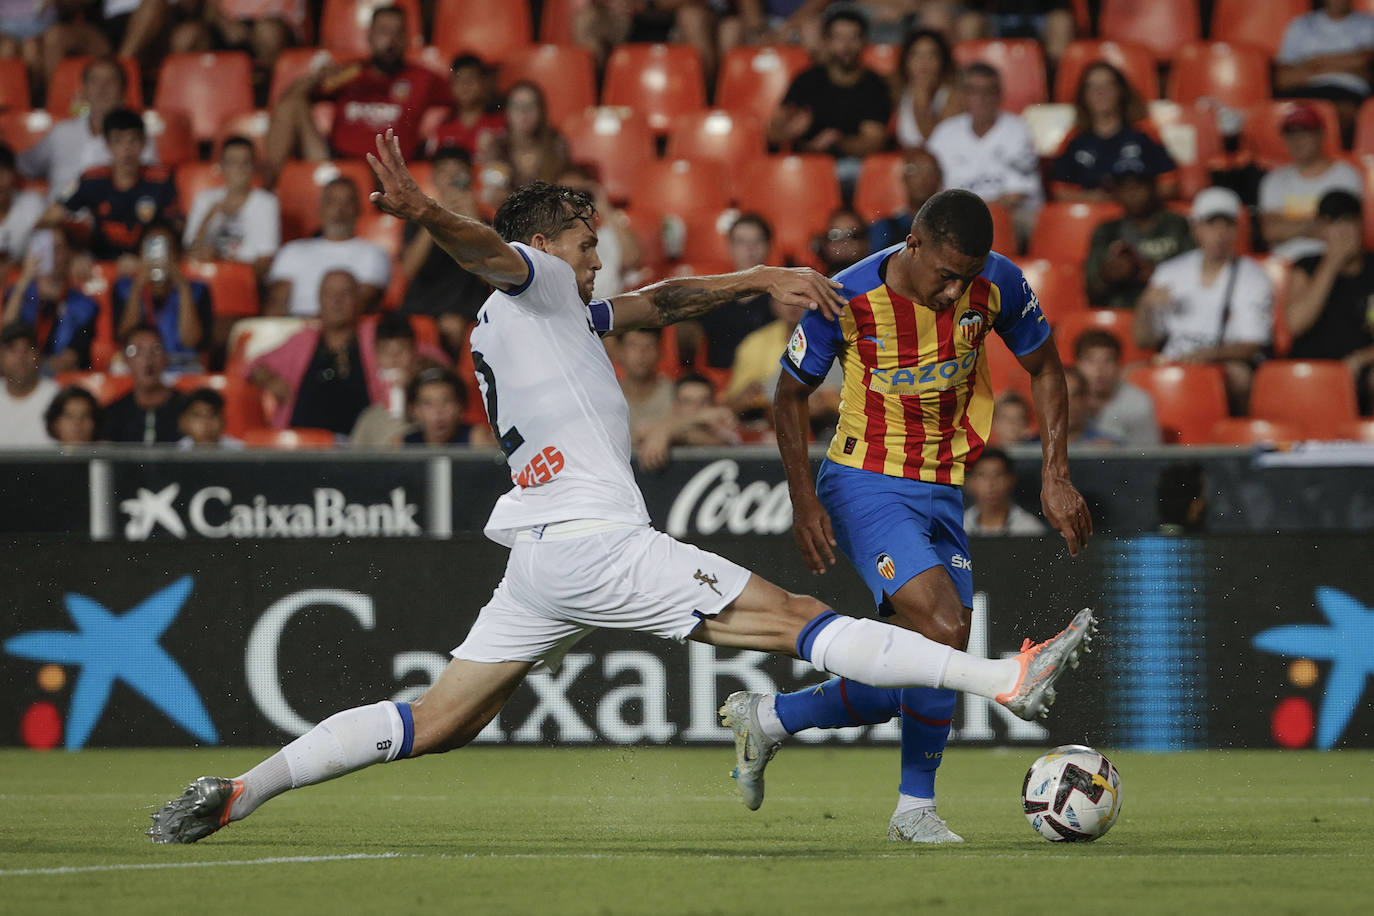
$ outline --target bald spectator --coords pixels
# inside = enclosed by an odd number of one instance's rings
[[[915,215],[926,201],[941,189],[943,180],[938,160],[928,151],[922,148],[907,149],[903,155],[903,182],[906,195],[906,204],[903,210],[869,224],[868,243],[871,251],[877,251],[905,240],[910,231]]]
[[[355,235],[361,205],[358,186],[350,177],[340,176],[324,186],[320,194],[321,230],[319,236],[287,242],[277,254],[267,275],[268,293],[264,311],[268,315],[314,316],[319,313],[318,292],[324,275],[331,270],[344,270],[357,279],[364,308],[369,311],[377,304],[390,279],[390,259],[382,248]]]

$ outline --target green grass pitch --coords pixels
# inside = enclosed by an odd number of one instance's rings
[[[967,844],[924,849],[887,842],[883,836],[895,795],[896,749],[788,747],[772,763],[764,808],[751,814],[734,799],[729,749],[475,749],[378,768],[276,799],[248,819],[194,846],[154,846],[142,835],[150,809],[200,773],[238,774],[263,755],[252,750],[31,752],[0,750],[0,913],[446,913],[650,914],[951,913],[1370,913],[1374,906],[1374,752],[1206,752],[1160,755],[1108,752],[1123,774],[1123,814],[1109,836],[1094,844],[1051,844],[1034,835],[1017,806],[1021,777],[1037,751],[951,749],[940,778],[941,811]]]

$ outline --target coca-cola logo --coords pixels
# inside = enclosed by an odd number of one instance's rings
[[[710,535],[723,531],[733,535],[757,534],[770,535],[786,533],[792,525],[792,508],[786,482],[753,481],[741,486],[739,464],[731,459],[720,459],[704,466],[690,479],[675,498],[668,515],[666,527],[669,534],[680,538],[689,534]]]

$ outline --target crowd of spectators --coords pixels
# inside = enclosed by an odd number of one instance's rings
[[[411,36],[433,34],[439,0],[404,6],[350,2],[366,53],[353,57],[324,48],[303,61],[332,2],[8,3],[0,54],[21,62],[33,109],[44,108],[67,58],[83,54],[75,105],[35,138],[0,127],[0,268],[5,389],[0,398],[0,446],[101,441],[241,447],[243,401],[261,428],[326,430],[342,444],[489,444],[466,338],[489,289],[413,226],[389,226],[367,199],[372,187],[362,159],[379,131],[393,129],[425,189],[451,211],[486,220],[513,189],[540,179],[587,189],[596,198],[600,260],[595,295],[607,297],[676,271],[683,221],[647,209],[618,187],[618,163],[580,152],[558,107],[564,87],[449,38],[442,72]],[[836,192],[796,245],[795,227],[760,205],[715,219],[720,254],[695,260],[713,271],[792,262],[832,273],[905,238],[915,212],[942,187],[977,191],[1010,226],[997,249],[1025,264],[1046,249],[1073,268],[1082,304],[1125,317],[1058,339],[1067,364],[1075,443],[1143,447],[1173,441],[1148,390],[1127,380],[1133,365],[1216,365],[1232,415],[1245,416],[1255,372],[1273,356],[1344,362],[1364,412],[1374,407],[1374,266],[1365,248],[1364,177],[1352,146],[1374,59],[1374,19],[1343,0],[1323,0],[1287,25],[1273,57],[1274,97],[1294,98],[1275,124],[1287,154],[1260,175],[1233,129],[1220,151],[1250,171],[1187,159],[1166,137],[1133,75],[1106,59],[1091,60],[1063,87],[1058,62],[1108,3],[784,0],[535,0],[533,21],[568,6],[566,45],[586,50],[601,81],[616,50],[632,42],[669,41],[694,49],[708,98],[730,54],[759,45],[792,45],[810,53],[757,126],[772,154],[815,154],[833,160]],[[661,466],[673,445],[768,441],[779,354],[800,315],[758,295],[661,334],[637,333],[607,343],[632,407],[634,444],[645,467]],[[141,111],[169,54],[232,50],[249,55],[260,128],[235,120],[187,159],[167,160],[165,125]],[[1056,97],[1073,100],[1066,134],[1047,150],[1032,112],[1012,103],[1023,74],[979,53],[979,39],[1033,39]],[[992,441],[1003,446],[1035,440],[1035,420],[1025,395],[998,377]],[[1082,254],[1061,253],[1036,229],[1049,209],[1077,204],[1099,215]],[[814,395],[815,435],[824,437],[839,405],[835,378]],[[890,157],[893,182],[880,208],[866,201],[864,183]],[[1204,100],[1197,110],[1234,129],[1235,111]],[[736,201],[744,162],[726,162]],[[1070,305],[1044,298],[1052,324]],[[237,275],[249,292],[216,280]]]

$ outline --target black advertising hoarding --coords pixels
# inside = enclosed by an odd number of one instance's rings
[[[12,540],[2,546],[13,570],[0,614],[0,744],[86,746],[275,745],[335,710],[388,697],[409,700],[436,676],[501,576],[506,551],[479,538],[458,539],[215,542],[160,538],[134,550],[119,542],[78,545],[59,539]],[[1083,557],[1070,562],[1053,540],[974,540],[976,652],[1013,653],[1024,635],[1047,636],[1085,603],[1099,609],[1104,625],[1095,654],[1068,680],[1047,724],[1014,721],[988,701],[964,699],[955,717],[955,741],[967,744],[1090,744],[1133,748],[1374,746],[1374,699],[1365,690],[1374,662],[1374,583],[1368,573],[1371,537],[1259,537],[1183,540],[1149,537],[1095,540]],[[715,707],[733,689],[795,689],[823,679],[805,664],[768,656],[667,643],[633,634],[599,632],[577,645],[557,674],[535,674],[481,740],[507,743],[727,744],[731,737],[715,720]],[[701,538],[702,545],[751,566],[793,590],[813,590],[841,609],[865,612],[868,598],[856,575],[842,567],[819,579],[804,572],[787,537]],[[895,742],[898,730],[893,726],[801,734],[798,741]]]

